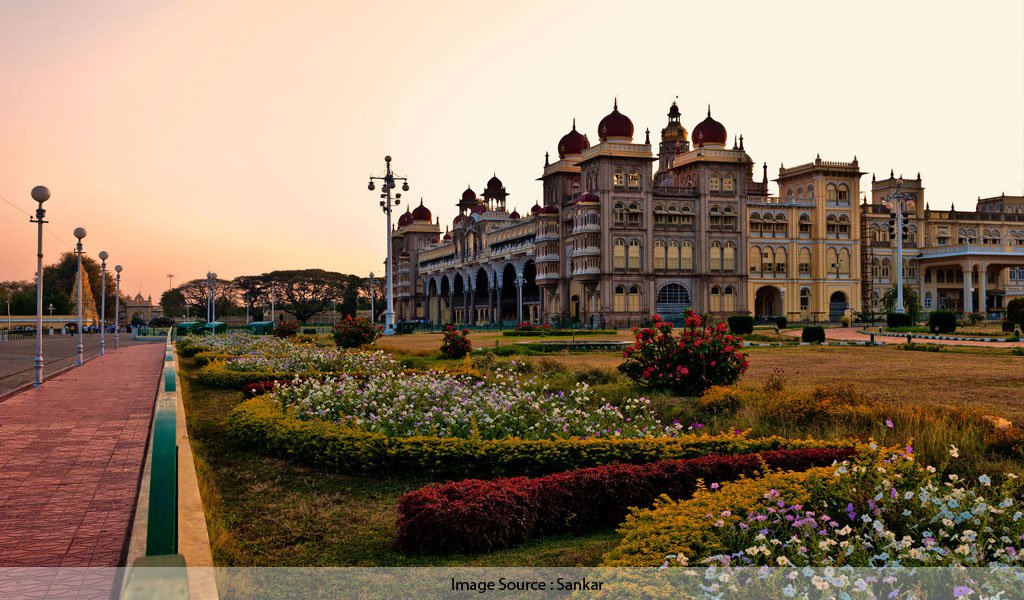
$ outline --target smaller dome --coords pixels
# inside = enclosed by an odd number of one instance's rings
[[[634,133],[634,127],[632,122],[629,118],[618,111],[616,98],[614,105],[613,111],[602,119],[598,127],[600,141],[604,142],[611,138],[624,138],[631,141]]]
[[[542,212],[542,208],[539,204],[535,204],[531,209],[531,215],[535,216],[540,213]]]
[[[409,211],[408,206],[406,212],[401,215],[398,220],[398,226],[402,227],[410,225],[413,221],[413,215]]]
[[[587,192],[576,199],[576,204],[593,203],[599,203],[600,199],[595,193]]]
[[[483,214],[487,209],[486,205],[480,204],[475,204],[470,210],[470,214]]]
[[[412,211],[412,219],[416,221],[426,221],[428,222],[432,220],[432,215],[430,210],[423,205],[423,201],[421,197],[420,205]]]
[[[453,226],[456,225],[462,221],[466,218],[464,214],[459,213],[453,220]]]
[[[450,232],[446,232],[443,237],[442,239],[445,241],[448,241],[452,239],[451,233]]]
[[[471,188],[467,187],[467,188],[463,193],[461,197],[462,201],[467,202],[471,202],[476,200],[477,196],[475,192]]]
[[[509,218],[513,220],[517,220],[521,218],[520,214],[515,210],[514,210],[510,213]]]
[[[708,108],[707,117],[692,130],[691,139],[695,145],[718,144],[724,145],[727,141],[727,132],[725,127],[711,117],[710,106]]]
[[[550,214],[555,215],[559,214],[559,210],[556,206],[552,205],[548,205],[541,210],[541,214]]]
[[[560,159],[564,159],[567,155],[576,155],[581,154],[583,150],[590,147],[590,143],[586,136],[580,133],[576,129],[576,124],[574,118],[572,130],[561,138],[558,145],[558,151]]]
[[[495,176],[489,179],[486,185],[486,189],[489,190],[499,191],[502,189],[503,185],[500,179]]]

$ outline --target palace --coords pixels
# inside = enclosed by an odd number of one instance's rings
[[[597,145],[574,127],[559,140],[557,162],[546,154],[542,175],[543,201],[524,215],[506,210],[507,189],[495,175],[479,195],[468,187],[457,202],[458,214],[442,235],[439,221],[423,203],[401,215],[391,237],[395,268],[395,307],[397,320],[428,319],[436,323],[553,322],[573,321],[611,327],[629,327],[654,314],[676,321],[687,307],[719,319],[738,313],[808,322],[837,321],[852,310],[879,309],[879,298],[896,284],[896,246],[888,201],[896,192],[915,202],[905,216],[903,265],[905,285],[915,288],[925,309],[983,310],[996,319],[1009,296],[1024,296],[1024,197],[979,198],[974,212],[930,211],[920,179],[872,178],[869,202],[861,190],[861,172],[856,156],[850,162],[815,160],[802,165],[778,169],[779,197],[769,195],[766,163],[755,181],[755,163],[746,151],[743,136],[734,137],[729,148],[727,129],[710,114],[688,133],[674,102],[656,148],[647,129],[642,143],[634,142],[634,123],[618,110],[618,104],[599,124]]]

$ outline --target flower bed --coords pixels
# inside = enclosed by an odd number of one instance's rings
[[[467,377],[435,372],[407,374],[383,371],[378,377],[366,378],[341,375],[320,381],[309,380],[275,390],[271,398],[299,419],[315,419],[347,424],[359,429],[395,436],[426,435],[463,437],[544,439],[556,435],[560,437],[640,437],[677,434],[676,427],[663,428],[650,409],[650,402],[642,398],[626,400],[616,407],[593,399],[586,384],[578,384],[570,393],[538,391],[535,382],[520,375],[498,370],[492,383]]]
[[[397,437],[357,430],[347,426],[320,421],[303,421],[281,411],[280,406],[261,395],[237,406],[228,417],[226,431],[236,443],[271,455],[291,458],[313,466],[345,473],[411,472],[445,477],[538,475],[617,462],[646,463],[660,460],[691,458],[712,454],[734,454],[814,447],[842,447],[846,443],[773,437],[748,439],[738,435],[703,436],[683,435],[672,438],[581,438],[524,440],[516,438],[492,440],[469,438],[423,436]]]
[[[709,456],[686,460],[672,460],[640,465],[615,464],[560,473],[538,478],[515,477],[484,481],[473,479],[439,485],[430,485],[405,495],[399,503],[396,548],[408,552],[478,552],[499,549],[536,537],[566,532],[580,533],[619,523],[631,506],[648,506],[660,493],[676,497],[689,497],[702,481],[717,483],[755,474],[765,468],[799,470],[832,463],[850,456],[854,450],[848,449],[808,449],[733,456]]]
[[[910,567],[1020,565],[1024,530],[1024,486],[1015,474],[1006,474],[998,484],[985,475],[970,483],[953,474],[943,477],[933,468],[919,466],[910,447],[898,453],[866,452],[853,461],[818,471],[780,488],[777,482],[727,484],[721,492],[704,492],[685,502],[664,502],[652,511],[638,511],[626,521],[622,545],[606,557],[606,565],[651,565],[664,560],[667,566],[703,564],[726,566]],[[954,445],[950,456],[959,457]]]
[[[177,350],[183,357],[192,357],[201,352],[208,352],[220,354],[239,355],[261,354],[291,345],[288,341],[266,336],[259,336],[241,332],[233,332],[222,335],[199,335],[191,334],[177,341]]]
[[[289,372],[294,373],[325,372],[335,372],[353,374],[374,375],[397,371],[398,363],[390,355],[383,351],[352,351],[339,348],[327,348],[289,344],[277,351],[236,357],[227,360],[224,366],[228,371],[245,372]]]

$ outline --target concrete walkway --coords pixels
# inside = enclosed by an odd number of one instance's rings
[[[154,343],[118,349],[0,403],[0,567],[110,567],[123,566],[164,356],[164,344]]]

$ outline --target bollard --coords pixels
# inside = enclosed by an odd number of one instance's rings
[[[870,343],[873,344],[875,343],[875,335],[874,333],[870,333]]]
[[[907,336],[907,344],[909,345],[913,343],[912,340],[912,335],[908,333]]]
[[[167,367],[164,372],[164,379],[165,387],[164,391],[169,392],[176,391],[175,371],[173,367]]]

